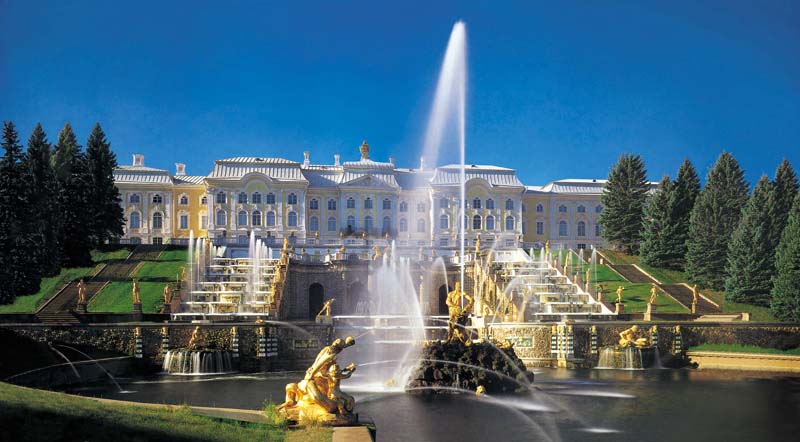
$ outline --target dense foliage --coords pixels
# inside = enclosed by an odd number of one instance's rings
[[[601,200],[604,206],[599,221],[603,229],[603,236],[616,248],[630,254],[637,254],[642,238],[644,207],[649,187],[646,177],[646,172],[643,160],[639,155],[623,154],[610,172]]]
[[[800,193],[795,198],[792,208],[788,217],[788,222],[785,228],[776,253],[776,271],[771,296],[771,310],[778,319],[795,322],[800,321]]]

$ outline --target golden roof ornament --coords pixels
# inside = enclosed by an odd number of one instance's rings
[[[361,159],[364,160],[369,160],[369,156],[370,148],[366,140],[363,140],[359,150],[361,154]]]

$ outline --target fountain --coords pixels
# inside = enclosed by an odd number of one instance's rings
[[[620,337],[618,345],[604,347],[600,349],[597,368],[606,369],[625,369],[629,370],[650,368],[658,365],[658,348],[653,344],[652,339],[641,336],[638,325],[635,325],[622,331],[619,335]]]
[[[230,351],[218,349],[206,344],[201,334],[200,326],[196,326],[192,334],[187,347],[174,350],[166,350],[162,367],[163,371],[170,374],[198,375],[205,374],[217,374],[235,372],[236,368]]]

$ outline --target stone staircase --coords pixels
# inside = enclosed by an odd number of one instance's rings
[[[690,287],[684,284],[668,284],[661,287],[666,291],[677,301],[686,308],[691,309],[691,306],[693,298],[693,293]],[[699,301],[696,309],[696,313],[701,315],[706,314],[720,313],[721,311],[718,306],[710,302],[702,296],[699,296]]]

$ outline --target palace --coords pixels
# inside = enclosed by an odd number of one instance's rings
[[[359,147],[360,159],[342,162],[336,154],[332,165],[312,164],[306,151],[302,163],[282,158],[240,157],[216,160],[210,174],[202,176],[187,176],[185,164],[176,163],[176,173],[144,166],[144,155],[133,155],[133,165],[116,168],[114,177],[121,194],[126,223],[122,241],[130,243],[186,244],[192,230],[195,237],[208,237],[217,244],[246,246],[251,232],[263,239],[276,241],[288,237],[293,243],[315,245],[359,244],[366,239],[395,239],[398,246],[452,248],[458,246],[459,181],[460,167],[455,165],[427,168],[423,162],[418,169],[396,167],[392,157],[387,163],[370,159],[370,148],[366,141]],[[514,169],[482,165],[466,165],[465,238],[472,245],[479,237],[483,246],[540,248],[549,239],[551,247],[578,248],[602,247],[604,243],[598,219],[602,209],[600,198],[606,180],[588,179],[570,179],[555,181],[543,186],[525,186],[518,178]]]

